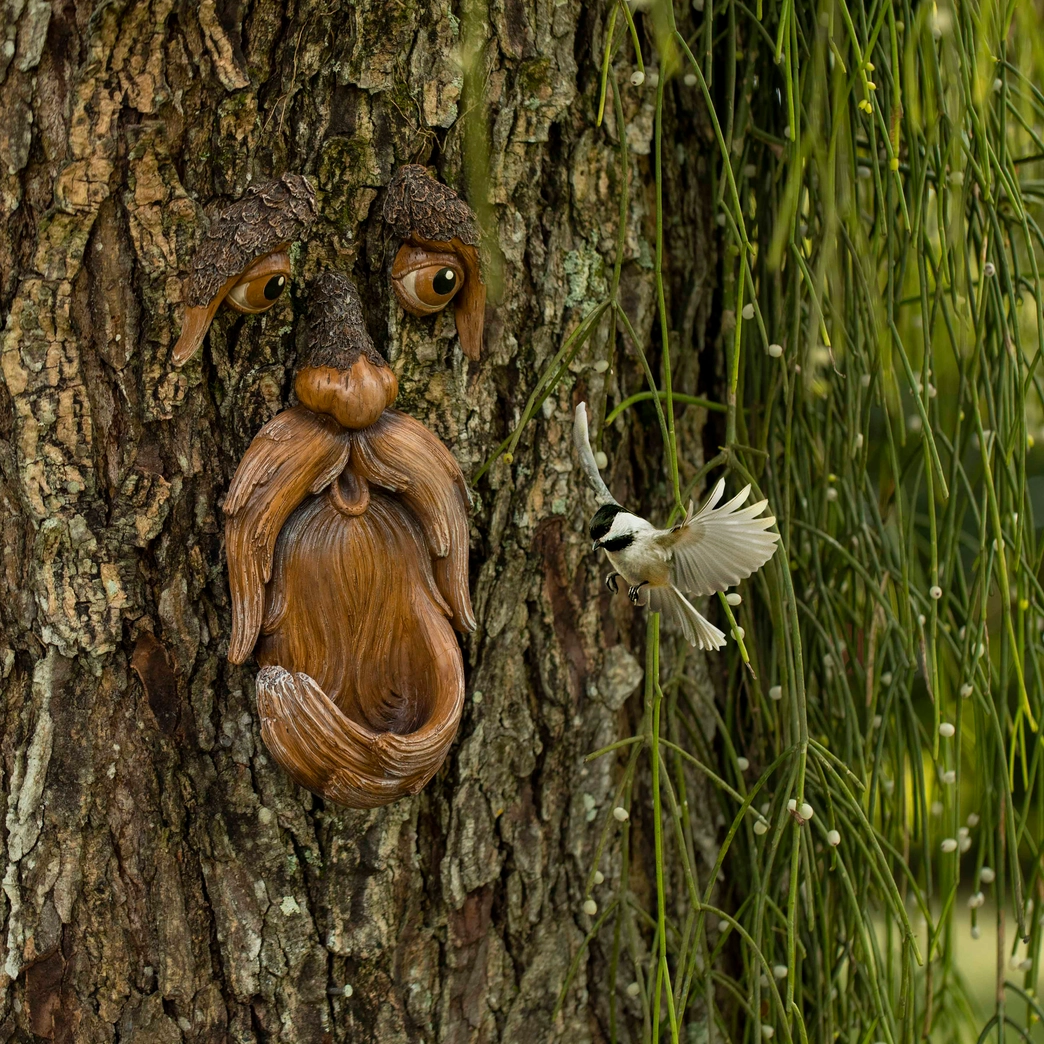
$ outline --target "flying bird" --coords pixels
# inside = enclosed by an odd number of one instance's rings
[[[603,549],[614,571],[606,577],[606,585],[615,593],[622,578],[632,604],[647,607],[677,624],[689,643],[701,649],[718,649],[726,644],[726,635],[695,608],[691,599],[723,591],[745,579],[765,564],[774,552],[780,535],[767,531],[777,520],[770,515],[758,517],[767,505],[767,499],[743,508],[751,490],[750,484],[719,508],[725,487],[725,478],[719,479],[706,503],[695,513],[691,503],[683,521],[669,529],[658,529],[645,519],[624,509],[612,496],[601,477],[590,446],[585,402],[578,405],[575,412],[574,443],[583,469],[601,503],[589,526],[594,550]]]

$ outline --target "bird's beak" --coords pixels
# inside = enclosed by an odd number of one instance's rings
[[[602,546],[600,541],[597,540],[592,543],[592,551],[597,551]]]

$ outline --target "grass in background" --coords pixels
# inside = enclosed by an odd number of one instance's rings
[[[1044,719],[1044,593],[1032,495],[1044,464],[1031,449],[1043,417],[1039,204],[1044,193],[1044,97],[1032,81],[1041,68],[1041,14],[1028,2],[909,3],[904,0],[704,0],[688,37],[667,0],[636,8],[612,0],[605,15],[601,105],[624,127],[621,90],[655,89],[656,277],[660,346],[670,341],[663,275],[664,221],[660,156],[667,147],[704,151],[706,142],[664,139],[664,97],[681,82],[697,87],[717,141],[715,196],[725,249],[726,445],[700,469],[679,458],[674,419],[701,389],[674,390],[670,357],[642,343],[618,297],[632,167],[625,134],[619,134],[621,192],[617,259],[608,296],[580,322],[533,391],[518,428],[497,453],[512,453],[528,423],[608,316],[610,350],[636,351],[648,381],[609,414],[615,425],[632,422],[635,402],[652,400],[663,438],[668,480],[678,513],[710,467],[725,466],[767,498],[780,521],[781,549],[744,588],[730,645],[729,690],[721,707],[710,706],[686,669],[687,648],[661,640],[657,616],[649,620],[644,717],[637,733],[594,755],[621,758],[617,812],[606,816],[600,848],[620,863],[619,887],[591,926],[611,954],[610,983],[633,978],[628,1000],[612,995],[610,1037],[623,1040],[621,1005],[640,1000],[646,1041],[884,1041],[1023,1040],[1043,1014],[1034,997],[1040,962],[1044,773],[1040,726]],[[650,903],[632,891],[629,807],[636,780],[650,778],[655,875]],[[696,773],[713,786],[725,821],[716,867],[701,877],[687,794]],[[985,990],[980,963],[970,986],[957,957],[987,919],[996,946]],[[713,743],[700,724],[716,718]]]

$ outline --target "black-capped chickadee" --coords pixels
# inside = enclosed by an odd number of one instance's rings
[[[668,530],[658,529],[646,520],[625,510],[611,495],[599,473],[590,445],[585,403],[578,404],[575,415],[574,442],[584,471],[602,502],[589,527],[594,549],[604,549],[614,570],[606,579],[607,586],[615,593],[619,577],[627,583],[629,599],[636,605],[645,605],[678,624],[687,641],[702,649],[717,649],[726,644],[726,635],[698,612],[689,599],[719,592],[740,582],[765,564],[775,551],[779,534],[767,531],[776,521],[772,515],[757,517],[766,506],[766,499],[743,509],[750,491],[749,485],[721,507],[716,507],[724,492],[725,478],[719,480],[706,503],[694,514],[691,503],[684,521]]]

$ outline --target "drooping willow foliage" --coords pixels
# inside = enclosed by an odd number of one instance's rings
[[[638,774],[651,776],[656,872],[651,907],[630,890],[629,824],[606,816],[604,842],[622,870],[614,897],[601,894],[591,933],[611,954],[609,984],[635,979],[611,1004],[611,1034],[622,1040],[622,1006],[640,1001],[646,1041],[938,1041],[1026,1039],[1043,1014],[1034,997],[1040,965],[1044,820],[1044,592],[1033,502],[1044,460],[1032,444],[1044,417],[1040,204],[1044,195],[1044,96],[1035,84],[1043,13],[1026,0],[912,4],[904,0],[697,0],[695,20],[663,1],[636,7],[610,0],[605,15],[602,107],[624,125],[621,94],[648,76],[655,94],[656,251],[661,344],[670,343],[663,280],[665,206],[659,159],[667,148],[706,152],[706,141],[677,142],[663,135],[664,99],[679,81],[695,86],[714,133],[715,198],[726,251],[722,270],[727,356],[726,445],[683,486],[674,414],[704,400],[674,393],[669,356],[655,373],[618,297],[619,259],[607,298],[582,320],[546,373],[506,451],[604,321],[640,356],[658,419],[677,512],[708,469],[724,465],[767,498],[780,521],[781,551],[744,589],[742,605],[721,607],[740,640],[729,644],[731,684],[711,738],[680,649],[662,657],[657,617],[648,626],[644,717],[636,733],[597,755],[620,758],[619,806],[626,809]],[[711,782],[725,820],[716,868],[700,877],[686,790],[694,773]],[[962,974],[963,956],[988,924],[995,945],[988,988]],[[626,135],[620,135],[621,251],[629,188]],[[608,415],[611,421],[644,396],[635,393]]]

